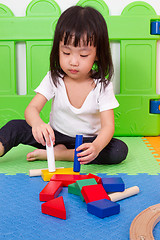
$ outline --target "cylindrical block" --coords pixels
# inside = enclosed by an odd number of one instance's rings
[[[137,186],[133,186],[135,187],[131,187],[127,189],[124,190],[126,191],[121,192],[117,192],[109,194],[107,195],[110,197],[111,201],[115,202],[126,198],[130,197],[139,193],[139,187]]]
[[[49,147],[46,143],[47,155],[48,167],[48,171],[51,172],[55,172],[56,171],[55,164],[55,159],[54,152],[53,143],[50,137],[51,146]]]
[[[80,172],[80,164],[78,160],[77,153],[81,152],[80,151],[76,151],[76,150],[83,142],[83,135],[76,135],[75,148],[74,160],[74,164],[73,171],[76,172]]]

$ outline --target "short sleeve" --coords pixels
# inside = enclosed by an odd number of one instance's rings
[[[46,76],[44,78],[40,84],[34,91],[37,93],[39,93],[46,97],[46,98],[48,101],[54,97],[55,96],[56,88],[56,87],[53,82],[51,77],[51,73],[49,71]]]
[[[106,88],[102,87],[102,89],[100,91],[98,100],[99,110],[101,112],[107,110],[113,109],[119,106],[119,104],[116,98],[113,90],[113,85],[111,81]]]

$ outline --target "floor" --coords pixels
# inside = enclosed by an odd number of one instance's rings
[[[28,174],[29,169],[43,168],[47,167],[47,163],[43,161],[39,162],[28,163],[25,159],[27,152],[33,149],[30,147],[21,145],[11,151],[0,160],[0,231],[0,239],[5,240],[36,239],[61,239],[70,240],[74,239],[79,240],[83,239],[89,240],[93,240],[98,238],[102,240],[129,240],[129,231],[131,223],[136,216],[142,211],[152,205],[160,203],[160,175],[159,154],[153,145],[151,139],[145,139],[138,137],[122,138],[128,144],[129,152],[127,159],[122,164],[109,166],[88,165],[81,168],[81,173],[91,173],[96,174],[101,177],[118,176],[122,177],[126,187],[138,186],[140,189],[140,193],[132,197],[119,201],[120,207],[120,213],[116,215],[102,219],[88,213],[86,205],[77,195],[69,194],[66,186],[60,194],[64,199],[67,215],[67,219],[63,220],[43,214],[41,212],[41,203],[39,200],[39,193],[47,183],[43,181],[41,177],[29,177]],[[160,223],[158,223],[153,231],[154,236],[156,240],[160,239]],[[56,166],[72,167],[73,163],[60,162],[56,162]],[[158,137],[156,143],[160,140]]]

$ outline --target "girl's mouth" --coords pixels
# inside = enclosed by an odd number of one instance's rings
[[[78,70],[72,69],[68,70],[70,71],[70,73],[74,74],[78,73]]]

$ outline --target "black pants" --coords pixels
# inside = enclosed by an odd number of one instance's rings
[[[8,152],[11,148],[20,145],[18,144],[30,145],[37,148],[41,149],[45,149],[45,146],[42,145],[37,142],[34,138],[32,134],[32,129],[27,123],[25,120],[12,120],[0,129],[0,141],[3,145],[5,150],[4,154]],[[116,164],[122,162],[126,157],[128,152],[128,148],[126,144],[122,141],[115,138],[112,138],[110,142],[99,154],[90,164]],[[55,136],[55,145],[62,144],[63,144],[69,149],[74,149],[75,147],[75,139],[74,137],[70,137],[59,132],[55,131],[54,130]],[[83,143],[90,142],[91,142],[97,137],[83,137]]]

